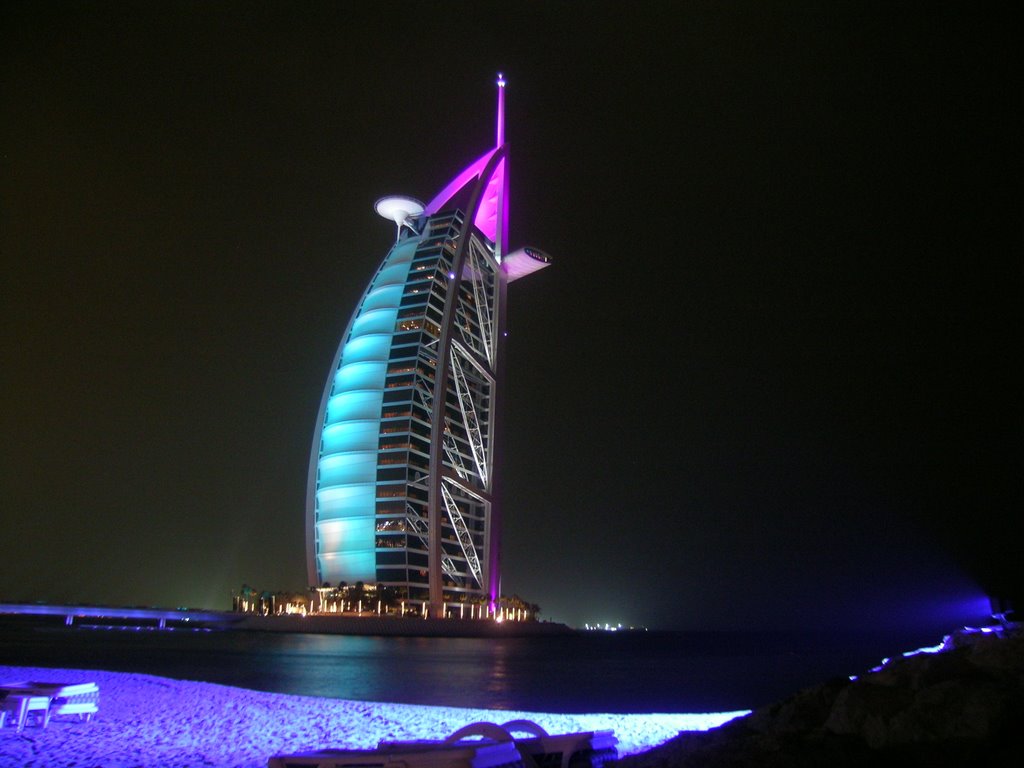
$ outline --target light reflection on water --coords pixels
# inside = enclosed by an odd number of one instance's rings
[[[549,712],[712,712],[753,708],[834,676],[863,673],[885,656],[940,641],[934,630],[904,637],[890,633],[836,636],[823,633],[601,633],[564,637],[524,638],[409,638],[218,632],[205,634],[56,631],[48,632],[0,631],[0,656],[13,665],[108,669],[227,684],[266,691],[371,701]]]
[[[514,709],[514,703],[511,698],[510,672],[508,668],[508,659],[505,645],[500,642],[492,646],[492,656],[489,671],[489,679],[487,685],[488,698],[494,703],[494,708],[501,709]]]

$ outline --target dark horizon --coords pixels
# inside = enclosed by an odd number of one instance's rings
[[[334,350],[363,289],[395,236],[371,207],[385,193],[428,198],[493,141],[494,75],[505,73],[511,164],[511,246],[536,245],[553,255],[553,266],[510,290],[503,591],[540,604],[547,619],[680,629],[949,623],[976,613],[986,594],[1024,594],[1018,532],[1023,508],[1021,374],[1024,219],[1020,57],[1005,10],[930,5],[702,3],[636,9],[596,2],[582,15],[565,5],[388,5],[357,9],[338,4],[14,3],[2,10],[2,168],[3,461],[0,479],[8,553],[0,566],[0,600],[225,607],[242,582],[266,589],[305,589],[303,494],[318,402]]]

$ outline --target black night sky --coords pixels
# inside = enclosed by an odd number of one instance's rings
[[[574,623],[611,620],[667,628],[781,627],[956,619],[972,595],[1021,592],[1023,170],[1019,39],[1003,12],[966,3],[751,2],[614,3],[8,2],[0,14],[0,259],[2,441],[0,599],[225,607],[238,585],[304,589],[304,488],[314,420],[332,356],[355,304],[395,235],[371,205],[388,192],[428,199],[493,141],[496,71],[506,73],[512,185],[510,244],[543,247],[556,264],[511,286],[503,588],[541,604],[547,617]]]

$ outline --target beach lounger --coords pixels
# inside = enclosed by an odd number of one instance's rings
[[[535,722],[528,720],[512,720],[497,726],[492,723],[481,722],[468,725],[453,734],[448,739],[462,739],[473,737],[492,738],[495,726],[513,738],[527,768],[599,768],[607,761],[617,759],[617,739],[611,730],[603,730],[552,735]],[[514,736],[516,734],[527,734],[526,738]]]
[[[269,760],[268,768],[433,768],[599,768],[607,761],[617,758],[616,740],[611,730],[551,735],[536,723],[526,720],[514,720],[501,725],[485,721],[472,723],[460,729],[444,740],[381,741],[375,750],[326,750],[274,757]],[[515,733],[526,733],[526,738],[514,738]]]
[[[29,719],[30,715],[41,719],[43,727],[48,723],[49,717],[50,698],[44,695],[37,696],[25,691],[16,691],[12,692],[0,692],[0,727],[5,726],[9,716],[16,727],[18,733],[21,733]]]
[[[279,755],[269,759],[267,768],[523,768],[523,762],[512,740],[497,743],[480,741],[453,744],[417,742],[406,742],[389,747],[370,750],[341,750],[327,749],[288,755]]]
[[[0,708],[5,716],[11,713],[20,733],[30,719],[35,719],[44,729],[53,717],[72,716],[88,722],[98,710],[99,698],[99,687],[94,683],[82,683],[72,684],[30,681],[0,684]],[[5,723],[0,719],[0,728]]]

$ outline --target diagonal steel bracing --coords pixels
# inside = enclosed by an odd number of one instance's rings
[[[460,478],[467,481],[470,477],[470,473],[466,468],[462,459],[462,455],[448,424],[448,420],[446,420],[446,428],[443,435],[444,447],[446,455]]]
[[[451,366],[457,396],[475,466],[483,488],[488,488],[488,473],[486,452],[472,395],[459,359],[460,355],[459,345],[453,343],[450,356]]]
[[[469,530],[454,498],[446,484],[442,483],[442,494],[449,517],[473,577],[478,586],[482,586],[482,576],[479,558]]]
[[[484,355],[489,363],[493,363],[494,355],[494,342],[492,330],[492,309],[490,303],[491,293],[484,284],[484,266],[488,264],[487,255],[476,238],[471,238],[468,251],[469,274]]]

